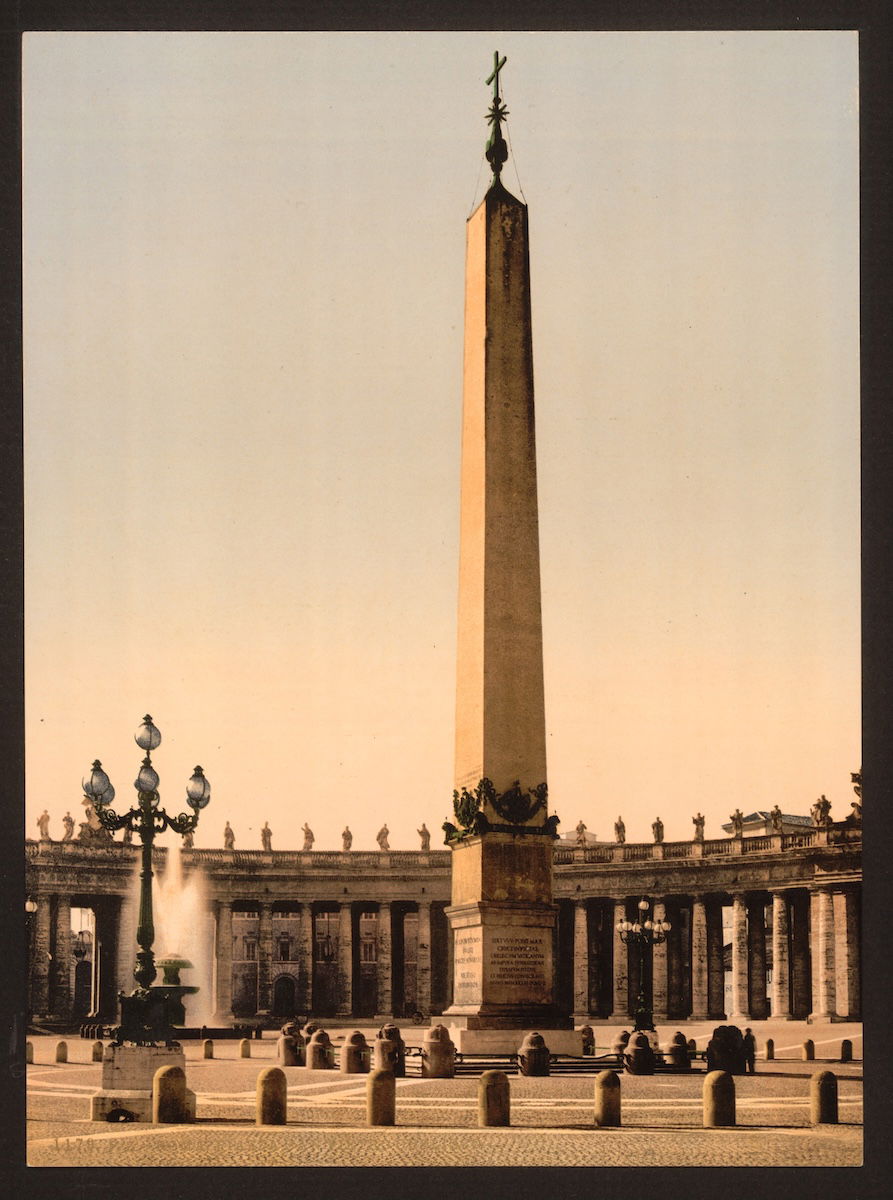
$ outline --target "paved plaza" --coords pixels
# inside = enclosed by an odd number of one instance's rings
[[[199,1043],[185,1043],[188,1086],[198,1095],[195,1125],[109,1124],[89,1121],[90,1096],[100,1087],[101,1064],[90,1062],[91,1042],[69,1036],[69,1063],[55,1063],[56,1037],[33,1037],[34,1062],[28,1069],[28,1164],[35,1167],[164,1166],[669,1166],[858,1166],[862,1160],[861,1026],[761,1022],[753,1025],[761,1052],[767,1037],[774,1037],[777,1057],[773,1063],[758,1059],[756,1075],[735,1078],[737,1127],[728,1130],[702,1128],[703,1063],[690,1075],[621,1076],[622,1128],[597,1130],[593,1123],[594,1072],[528,1079],[511,1073],[511,1128],[478,1128],[476,1077],[429,1081],[412,1075],[397,1081],[396,1127],[371,1129],[366,1126],[366,1077],[288,1067],[288,1125],[260,1128],[254,1125],[257,1075],[276,1061],[275,1035],[250,1042],[251,1058],[241,1058],[237,1041],[216,1041],[214,1060],[204,1060]],[[814,1127],[810,1125],[809,1080],[813,1071],[831,1068],[839,1079],[839,1125]],[[684,1025],[683,1029],[703,1047],[714,1024]],[[617,1029],[596,1025],[597,1048],[607,1048]],[[855,1062],[839,1063],[841,1039],[852,1039]],[[807,1036],[816,1043],[816,1062],[804,1062],[800,1047]],[[405,1031],[408,1044],[420,1044],[423,1029]],[[660,1026],[661,1043],[676,1030]],[[334,1041],[350,1030],[331,1028]]]

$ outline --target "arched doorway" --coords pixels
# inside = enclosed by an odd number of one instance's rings
[[[272,1015],[276,1018],[285,1018],[293,1016],[295,1012],[296,987],[294,978],[289,975],[281,975],[275,981],[273,991],[273,998]]]

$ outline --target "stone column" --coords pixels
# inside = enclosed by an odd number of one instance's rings
[[[652,947],[652,1010],[654,1022],[659,1022],[667,1020],[668,1014],[667,1008],[668,1002],[668,943],[666,940]],[[654,921],[666,919],[666,909],[663,901],[655,901],[653,908]]]
[[[429,901],[419,901],[418,906],[417,980],[416,985],[417,1007],[423,1014],[428,1015],[431,1009],[431,906]]]
[[[681,939],[681,925],[679,912],[676,910],[672,928],[667,944],[667,1009],[668,1017],[672,1015],[678,1017],[682,1011],[682,988],[681,984],[682,966]]]
[[[773,976],[771,992],[771,1015],[773,1019],[791,1019],[789,955],[789,918],[787,897],[785,891],[773,891],[772,896],[772,942]]]
[[[725,1020],[724,964],[723,947],[722,905],[715,898],[707,906],[707,911],[708,1017],[720,1020]]]
[[[748,988],[750,1017],[757,1019],[763,1019],[768,1015],[766,979],[765,905],[762,898],[751,900],[748,909]]]
[[[622,941],[616,927],[619,921],[626,919],[626,906],[624,901],[615,901],[614,906],[613,933],[613,1006],[612,1015],[617,1019],[626,1019],[629,1015],[628,948]]]
[[[573,982],[573,1010],[575,1017],[582,1021],[587,1020],[589,1015],[589,964],[588,919],[586,901],[578,898],[575,902],[574,917]]]
[[[257,1012],[268,1013],[272,1006],[272,976],[273,942],[272,905],[268,900],[259,904],[257,980]]]
[[[703,897],[693,897],[691,912],[691,1019],[696,1020],[706,1019],[708,1015],[708,998],[707,927],[705,903]]]
[[[830,889],[822,886],[813,893],[812,922],[813,1008],[810,1019],[829,1021],[835,1014],[835,972],[834,953],[835,945],[834,910]]]
[[[129,894],[121,898],[118,915],[116,942],[115,973],[116,991],[130,994],[137,985],[133,974],[136,963],[137,945],[136,941],[137,905],[133,896]]]
[[[53,943],[53,968],[52,977],[53,991],[52,1010],[54,1014],[63,1017],[69,1017],[71,1008],[71,964],[72,960],[71,937],[71,905],[68,895],[57,895],[55,906],[55,923]]]
[[[377,1014],[384,1016],[393,1016],[392,986],[392,920],[391,903],[382,901],[379,905],[378,928],[377,964]]]
[[[232,962],[233,954],[232,905],[227,902],[219,902],[217,908],[216,937],[216,1004],[215,1019],[222,1023],[228,1023],[232,1015]]]
[[[51,954],[51,903],[49,897],[38,897],[37,908],[35,916],[32,986],[32,1010],[35,1015],[45,1016],[49,1015],[50,974]]]
[[[300,908],[297,952],[298,966],[298,985],[296,991],[296,1012],[310,1014],[313,1008],[313,916],[311,904],[303,903]]]
[[[791,943],[792,1013],[795,1019],[805,1018],[811,1009],[810,955],[809,948],[809,907],[807,893],[801,890],[792,893],[789,914],[793,924]]]
[[[732,909],[731,962],[731,1012],[728,1019],[730,1023],[739,1023],[749,1019],[748,994],[748,966],[747,962],[748,948],[747,917],[745,897],[741,894],[737,894],[733,896]]]
[[[338,955],[337,982],[337,1004],[336,1011],[339,1016],[351,1016],[353,1011],[353,958],[352,903],[343,901],[339,907]]]
[[[835,942],[834,953],[837,1015],[854,1019],[859,1018],[861,1011],[860,962],[860,940],[858,898],[853,890],[845,890],[833,893]]]

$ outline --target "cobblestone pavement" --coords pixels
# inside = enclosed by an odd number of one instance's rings
[[[251,1059],[242,1059],[236,1042],[217,1042],[213,1061],[202,1059],[199,1046],[186,1044],[188,1086],[198,1095],[195,1126],[108,1125],[89,1121],[90,1096],[100,1087],[101,1065],[90,1062],[90,1043],[69,1037],[69,1064],[54,1063],[55,1038],[34,1038],[35,1063],[28,1068],[28,1161],[31,1166],[251,1165],[304,1166],[540,1166],[699,1165],[704,1166],[859,1165],[862,1155],[862,1062],[805,1061],[794,1057],[759,1065],[758,1074],[736,1078],[736,1128],[705,1130],[702,1125],[703,1069],[689,1075],[621,1076],[622,1129],[593,1128],[593,1075],[555,1075],[537,1080],[510,1074],[512,1127],[508,1129],[477,1128],[477,1080],[471,1076],[448,1080],[398,1079],[396,1128],[369,1129],[365,1124],[366,1077],[288,1068],[288,1125],[259,1128],[254,1125],[255,1091],[258,1072],[276,1061],[273,1039],[251,1042]],[[833,1069],[839,1080],[840,1125],[810,1126],[809,1077],[818,1069]],[[841,1034],[834,1028],[837,1052]]]

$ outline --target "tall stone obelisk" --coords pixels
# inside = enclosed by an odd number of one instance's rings
[[[454,942],[453,1002],[446,1014],[459,1032],[554,1028],[570,1024],[555,1008],[555,913],[551,884],[552,847],[557,819],[548,815],[527,208],[501,185],[500,173],[508,151],[500,129],[507,112],[499,97],[499,73],[506,60],[494,57],[494,95],[489,118],[493,128],[486,152],[494,173],[488,192],[467,223],[455,774],[454,810],[457,823],[444,826],[452,853],[452,903],[447,912]],[[495,1049],[498,1039],[461,1039]],[[516,1049],[517,1034],[508,1037],[507,1048]]]

